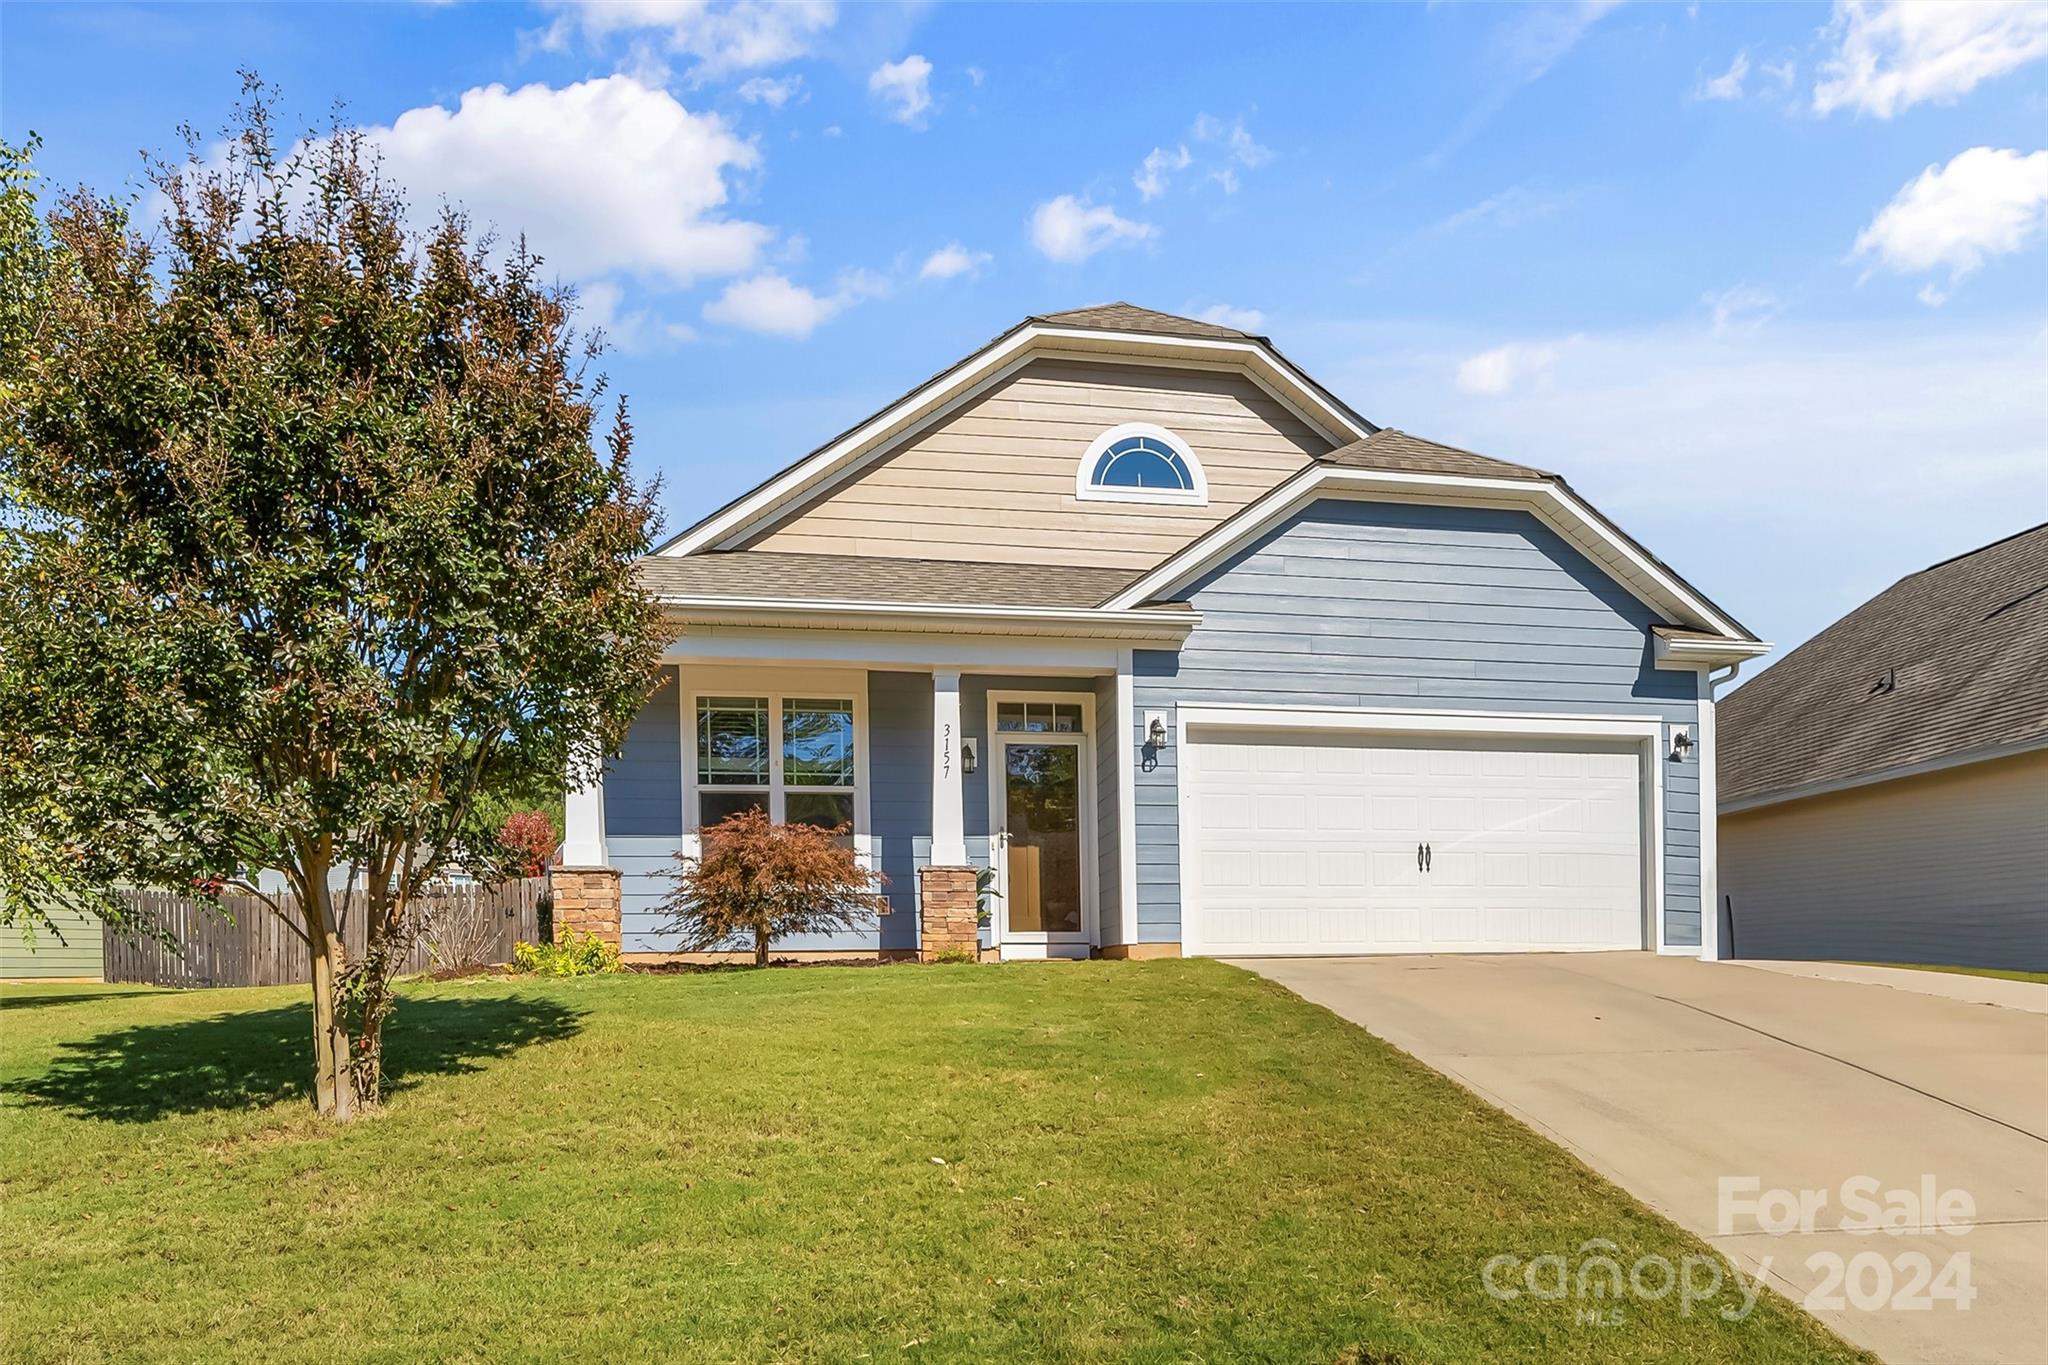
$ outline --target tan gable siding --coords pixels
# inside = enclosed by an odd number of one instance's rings
[[[1305,422],[1242,374],[1044,358],[1032,363],[830,492],[748,542],[747,549],[1033,563],[1084,563],[1138,570],[1154,564],[1265,493],[1331,446]],[[1127,421],[1151,421],[1181,435],[1204,465],[1210,502],[1199,508],[1077,500],[1075,471],[1090,442],[1105,429]]]

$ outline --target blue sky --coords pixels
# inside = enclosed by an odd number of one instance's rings
[[[2048,6],[1507,5],[1174,7],[673,4],[7,6],[0,21],[0,136],[44,135],[43,169],[58,183],[135,184],[140,150],[173,150],[176,125],[218,126],[248,65],[283,89],[292,126],[313,126],[336,99],[373,134],[422,209],[449,194],[501,229],[526,231],[615,338],[605,367],[636,409],[638,466],[663,477],[669,530],[681,527],[1029,314],[1120,298],[1261,330],[1374,421],[1557,471],[1766,638],[1791,645],[1900,575],[2048,516]]]

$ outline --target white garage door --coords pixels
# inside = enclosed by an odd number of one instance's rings
[[[1186,951],[1211,955],[1316,954],[1636,948],[1644,947],[1639,748],[1577,741],[1427,738],[1196,731],[1182,757],[1192,885],[1184,907]]]

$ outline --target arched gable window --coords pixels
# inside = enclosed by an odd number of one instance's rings
[[[1207,503],[1206,479],[1199,460],[1180,438],[1164,428],[1145,423],[1125,423],[1100,434],[1087,449],[1077,471],[1076,496],[1081,499],[1200,504]]]

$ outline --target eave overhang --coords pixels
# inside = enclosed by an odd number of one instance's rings
[[[1200,613],[1185,608],[1123,609],[847,602],[788,599],[667,596],[658,599],[669,622],[684,626],[735,626],[956,635],[1041,635],[1051,638],[1116,640],[1149,647],[1177,647],[1201,621]]]

